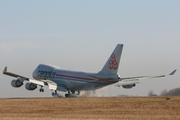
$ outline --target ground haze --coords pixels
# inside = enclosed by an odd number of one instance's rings
[[[136,97],[132,98],[127,98],[38,98],[16,99],[0,99],[0,120],[25,120],[23,119],[32,120],[37,120],[41,119],[45,120],[74,119],[74,120],[78,119],[82,120],[87,119],[97,119],[101,120],[110,119],[115,119],[119,120],[120,119],[125,120],[123,119],[130,120],[128,119],[137,120],[148,120],[152,119],[152,120],[156,119],[161,120],[173,120],[180,119],[180,97],[172,97],[168,101],[166,97]]]

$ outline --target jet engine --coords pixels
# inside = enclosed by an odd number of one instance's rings
[[[28,90],[35,90],[37,87],[37,85],[32,83],[26,83],[25,88]]]
[[[11,81],[11,85],[14,87],[21,87],[23,84],[23,82],[18,79],[15,79]]]
[[[136,84],[131,84],[133,85],[123,85],[122,87],[126,89],[131,89],[131,88],[136,86]]]

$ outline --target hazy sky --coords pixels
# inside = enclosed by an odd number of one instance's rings
[[[28,77],[32,78],[32,72],[39,63],[47,63],[56,65],[62,68],[74,69],[82,71],[98,72],[103,66],[116,45],[117,43],[124,44],[124,46],[118,73],[121,77],[126,77],[144,75],[151,75],[168,74],[175,69],[180,69],[180,0],[88,0],[75,0],[77,1],[70,0],[66,1],[58,0],[49,1],[51,0],[0,0],[0,69],[4,70],[4,66],[8,66],[8,70]],[[110,96],[126,94],[129,95],[139,95],[146,96],[151,89],[158,94],[165,89],[169,90],[175,88],[180,87],[179,71],[173,76],[164,78],[143,80],[135,87],[129,90],[112,86],[110,86],[96,92],[99,96],[103,95]],[[26,90],[24,85],[20,88],[13,88],[10,83],[13,78],[0,74],[0,97],[37,97],[35,96],[46,97],[51,96],[51,91],[45,86],[45,93],[39,93],[39,90],[31,91]]]

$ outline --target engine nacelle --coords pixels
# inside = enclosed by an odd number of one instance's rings
[[[18,79],[17,80],[15,79],[11,81],[11,85],[14,87],[21,87],[23,84],[23,82]]]
[[[35,90],[37,87],[37,85],[32,83],[26,83],[25,88],[28,90]]]
[[[123,85],[122,87],[126,89],[131,89],[131,88],[136,86],[136,84],[131,84],[133,85]]]

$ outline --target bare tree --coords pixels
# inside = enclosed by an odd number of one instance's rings
[[[164,90],[160,93],[160,96],[167,96],[167,92],[168,93],[166,89]]]
[[[157,94],[155,94],[153,90],[151,90],[148,92],[148,96],[157,96]]]
[[[160,95],[163,96],[180,96],[180,88],[174,88],[176,89],[172,89],[168,91],[167,90],[163,90]]]

